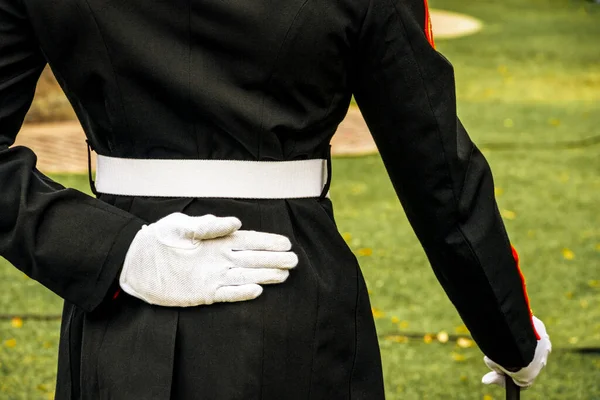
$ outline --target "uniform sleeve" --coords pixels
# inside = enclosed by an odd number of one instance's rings
[[[20,0],[0,0],[0,255],[22,271],[68,301],[88,311],[92,310],[102,302],[114,284],[131,241],[144,222],[129,214],[73,189],[67,189],[40,173],[36,168],[36,155],[27,147],[11,147],[20,128],[33,97],[37,81],[45,65],[45,61],[37,44],[28,23],[25,10]]]
[[[373,136],[399,199],[439,281],[483,352],[496,362],[508,368],[525,367],[532,359],[537,342],[523,281],[495,201],[492,175],[486,159],[472,142],[457,116],[453,69],[450,63],[434,49],[428,21],[427,4],[422,0],[371,0],[357,41],[352,85],[355,97]]]

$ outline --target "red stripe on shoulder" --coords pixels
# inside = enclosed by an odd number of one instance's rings
[[[425,16],[425,34],[427,38],[427,39],[433,48],[435,48],[435,44],[433,34],[431,21],[429,9],[428,4],[428,0],[424,0]]]

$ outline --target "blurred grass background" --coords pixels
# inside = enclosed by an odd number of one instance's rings
[[[476,1],[430,0],[430,7],[469,14],[484,21],[483,30],[475,35],[446,41],[437,39],[437,47],[455,65],[460,117],[474,140],[482,148],[494,172],[498,202],[513,242],[519,251],[534,311],[546,323],[555,348],[548,365],[534,387],[522,395],[527,399],[600,399],[600,353],[579,354],[573,350],[600,346],[600,145],[563,146],[559,143],[600,136],[600,6],[584,0]],[[468,341],[446,341],[444,333],[465,335],[465,329],[434,277],[395,196],[378,156],[334,159],[334,177],[331,191],[339,228],[361,263],[371,294],[381,345],[388,399],[503,399],[502,389],[484,387],[478,382],[486,371],[480,351]],[[0,399],[24,399],[53,398],[59,323],[15,320],[0,321]],[[20,315],[28,313],[60,314],[60,299],[0,259],[0,312]],[[30,121],[72,117],[70,108],[60,97],[51,79],[39,86],[40,95],[29,116]],[[79,175],[54,175],[64,184],[87,191],[87,177]],[[408,339],[408,332],[432,333],[421,339]]]

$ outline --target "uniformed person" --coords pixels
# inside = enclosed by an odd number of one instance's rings
[[[457,119],[453,68],[433,47],[426,4],[421,0],[261,0],[249,2],[226,0],[149,1],[135,0],[0,0],[0,254],[22,271],[65,299],[59,354],[56,399],[382,399],[384,395],[380,356],[367,290],[355,258],[337,231],[328,192],[329,143],[354,94],[374,137],[396,192],[437,276],[493,369],[484,382],[501,383],[507,373],[522,385],[529,385],[545,363],[551,345],[540,320],[532,319],[522,279],[494,198],[492,176],[487,163]],[[48,62],[72,104],[92,147],[98,154],[97,199],[60,185],[36,170],[36,155],[28,148],[12,145],[30,105],[38,78]]]

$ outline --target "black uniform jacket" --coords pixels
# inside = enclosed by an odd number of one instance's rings
[[[40,73],[48,62],[71,102],[96,153],[127,158],[214,159],[277,161],[323,158],[354,94],[379,148],[394,187],[437,276],[483,352],[506,367],[525,366],[532,358],[536,341],[521,280],[494,197],[492,176],[486,161],[457,120],[453,68],[427,41],[426,8],[422,0],[0,0],[0,255],[66,300],[60,345],[57,399],[382,399],[383,391],[379,351],[366,288],[355,257],[337,232],[329,199],[259,200],[156,198],[101,195],[96,199],[53,182],[36,169],[36,155],[26,147],[11,147],[31,102]],[[238,216],[244,228],[288,235],[301,261],[285,284],[269,286],[256,301],[180,309],[155,307],[123,294],[111,300],[127,247],[140,227],[176,211],[197,215]]]

